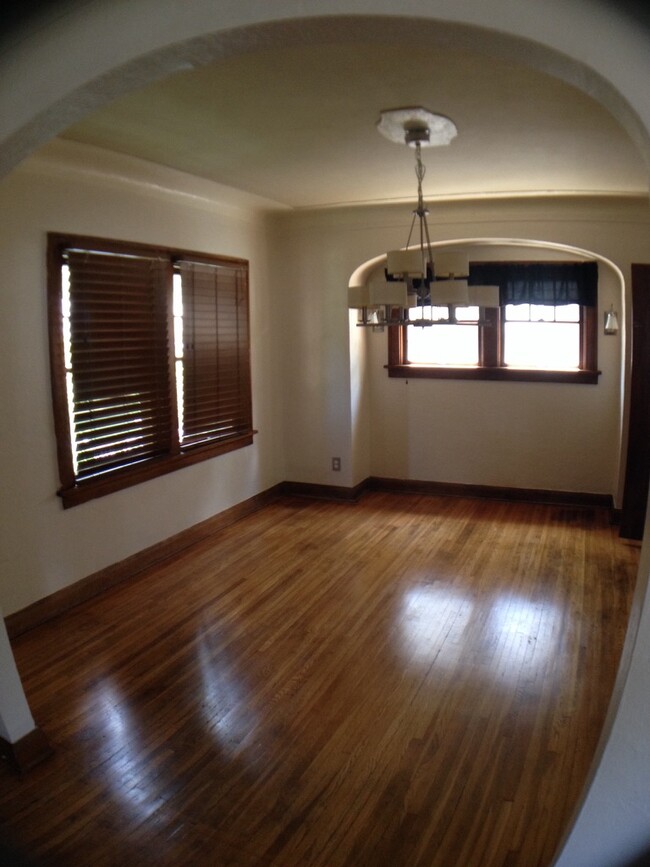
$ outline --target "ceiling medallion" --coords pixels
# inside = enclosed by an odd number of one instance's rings
[[[377,124],[378,131],[389,140],[398,144],[406,144],[415,147],[418,142],[423,147],[447,146],[457,135],[458,131],[454,122],[446,116],[434,113],[422,107],[407,107],[395,109],[380,111],[380,119]]]

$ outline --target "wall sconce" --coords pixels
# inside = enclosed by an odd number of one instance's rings
[[[619,329],[618,316],[617,312],[614,310],[613,305],[610,305],[610,309],[604,313],[604,335],[616,335]]]

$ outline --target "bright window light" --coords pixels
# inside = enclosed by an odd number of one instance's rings
[[[551,305],[521,304],[505,306],[503,362],[505,366],[528,369],[567,370],[578,369],[580,364],[580,310],[577,304],[555,306]]]
[[[184,431],[184,369],[183,356],[184,352],[183,337],[183,311],[182,278],[180,273],[174,273],[173,278],[173,300],[174,338],[175,366],[178,427],[179,442],[183,443]]]
[[[72,368],[71,314],[70,272],[69,265],[62,265],[61,270],[61,285],[62,291],[61,295],[63,346],[66,386],[70,435],[71,452],[74,474],[78,473],[78,450],[75,426],[74,399],[74,384]]]
[[[408,327],[408,354],[407,359],[410,363],[455,366],[475,366],[479,363],[478,325],[455,325],[436,325],[428,327]],[[447,319],[449,315],[448,307],[426,307],[423,314],[421,307],[410,310],[410,318],[416,320],[423,316],[429,316],[434,320]],[[456,318],[458,322],[478,322],[479,307],[457,307]]]

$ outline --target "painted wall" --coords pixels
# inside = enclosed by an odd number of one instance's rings
[[[285,220],[276,215],[271,222],[271,276],[273,296],[278,300],[281,311],[280,339],[283,349],[281,390],[285,435],[287,480],[350,485],[350,443],[351,437],[350,370],[346,307],[335,302],[340,273],[340,251],[335,247],[324,248],[321,239],[299,221]],[[342,457],[342,471],[331,472],[331,457]]]
[[[4,265],[0,328],[6,363],[0,367],[0,429],[3,454],[3,495],[0,499],[1,567],[0,599],[7,615],[67,585],[170,536],[268,488],[284,478],[281,413],[272,388],[278,377],[278,345],[270,318],[274,314],[267,282],[268,258],[263,214],[267,203],[137,161],[112,156],[94,149],[57,143],[0,183],[0,248]],[[59,485],[51,405],[46,311],[45,243],[47,230],[135,240],[250,259],[252,355],[254,426],[259,430],[253,445],[64,511],[56,492]]]
[[[23,691],[22,686],[4,624],[4,620],[0,615],[0,738],[10,743],[15,743],[34,729],[34,722]]]

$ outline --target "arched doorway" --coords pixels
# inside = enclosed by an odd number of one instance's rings
[[[133,86],[169,73],[195,57],[202,63],[233,50],[244,51],[285,38],[328,38],[327,22],[317,20],[322,13],[315,4],[276,3],[271,14],[230,10],[217,22],[210,4],[195,7],[180,21],[171,4],[159,5],[149,28],[147,4],[131,4],[128,11],[103,6],[104,20],[92,16],[99,4],[84,18],[61,24],[52,40],[45,34],[35,42],[26,42],[6,59],[4,80],[16,88],[8,91],[3,116],[3,156],[5,171],[18,162],[25,154],[95,106],[101,105]],[[456,13],[440,8],[433,11],[428,3],[412,3],[408,13],[418,17],[403,25],[403,36],[427,39],[435,32],[448,39],[454,28],[466,24],[497,29],[507,36],[496,40],[494,51],[507,52],[512,46],[508,38],[539,40],[531,62],[550,63],[548,68],[595,91],[607,104],[618,107],[639,142],[646,139],[650,121],[650,106],[644,96],[647,77],[647,44],[642,33],[633,33],[618,19],[606,19],[597,5],[579,4],[581,12],[594,12],[580,32],[575,26],[579,17],[574,8],[558,7],[553,15],[529,2],[514,14],[506,3],[487,8],[477,2],[466,8],[464,21],[452,20]],[[385,17],[384,25],[395,27],[395,17],[405,13],[386,2],[373,4],[372,10]],[[338,20],[341,29],[354,23],[367,34],[369,21],[352,22],[345,17]],[[79,65],[70,62],[72,45],[87,54]],[[347,4],[345,12],[368,11],[368,3]],[[623,54],[628,61],[622,71],[619,59]],[[643,763],[637,762],[635,776],[642,773]],[[625,795],[620,801],[624,809],[631,799]],[[292,18],[296,14],[306,15],[309,21]],[[639,703],[632,699],[632,710],[639,711]],[[43,80],[44,70],[51,74],[48,82]],[[444,28],[431,14],[443,19]],[[627,819],[621,826],[629,830]]]

